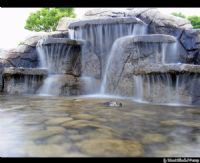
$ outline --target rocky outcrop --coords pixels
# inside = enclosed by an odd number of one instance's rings
[[[200,29],[191,29],[189,30],[185,30],[182,35],[180,39],[181,43],[182,43],[186,50],[191,51],[195,50],[200,49]]]
[[[171,15],[166,15],[160,12],[155,8],[127,8],[129,9],[121,10],[101,9],[97,9],[89,10],[89,11],[85,13],[85,17],[90,19],[95,18],[108,17],[106,18],[128,17],[136,17],[138,18],[147,24],[148,24],[148,33],[151,34],[163,34],[175,36],[180,43],[187,52],[183,55],[182,56],[182,61],[188,63],[196,64],[200,64],[199,59],[199,55],[200,51],[199,44],[200,37],[199,34],[199,30],[193,29],[191,23],[187,20],[183,18],[178,17]]]
[[[85,17],[96,18],[101,17],[105,17],[109,18],[109,17],[113,18],[120,17],[136,17],[140,19],[146,23],[147,24],[154,24],[157,28],[160,27],[172,27],[177,28],[188,29],[192,28],[192,26],[190,22],[188,20],[171,15],[166,15],[160,12],[155,8],[130,8],[125,10],[121,10],[103,9],[96,9],[90,10],[85,13]],[[167,33],[162,33],[165,34]]]
[[[200,29],[191,29],[189,30],[184,30],[184,31],[181,36],[180,38],[180,42],[185,49],[186,49],[187,53],[187,55],[183,55],[183,59],[188,63],[196,64],[200,64],[200,59],[199,61],[200,55]]]
[[[177,74],[191,73],[200,74],[200,66],[198,65],[182,64],[149,64],[144,66],[136,66],[133,71],[133,74],[138,75],[156,74],[166,73],[170,74],[174,74],[179,75]]]
[[[75,21],[71,23],[70,23],[68,28],[71,29],[77,28],[86,27],[90,25],[103,25],[107,24],[105,25],[112,24],[135,24],[135,23],[143,25],[144,23],[140,20],[134,17],[130,18],[119,17],[120,18],[103,18],[87,19],[83,20]]]
[[[62,17],[59,21],[57,26],[56,31],[67,31],[68,29],[69,24],[75,20],[74,18],[66,17]]]
[[[38,34],[30,37],[29,37],[22,42],[14,49],[12,49],[8,51],[3,52],[4,65],[3,63],[0,63],[1,66],[2,64],[2,67],[10,67],[6,65],[9,63],[13,67],[18,67],[33,68],[38,67],[39,63],[38,56],[36,49],[36,46],[39,40],[46,36],[58,38],[63,38],[68,37],[68,33],[66,32],[52,32],[50,33],[43,32],[39,33],[36,33]]]
[[[48,73],[47,69],[35,68],[25,68],[19,67],[21,68],[7,67],[9,68],[4,68],[2,72],[3,76],[7,76],[18,75],[32,75],[43,76],[47,76],[48,74]]]
[[[44,69],[28,68],[20,68],[8,67],[10,68],[5,68],[3,69],[1,74],[2,78],[2,92],[8,94],[32,94],[36,93],[36,91],[42,84],[45,77],[46,79],[48,71]]]

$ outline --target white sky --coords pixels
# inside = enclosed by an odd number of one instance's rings
[[[25,39],[25,37],[26,37],[32,33],[29,31],[24,29],[25,24],[26,20],[30,13],[35,11],[39,9],[40,8],[0,8],[0,23],[1,21],[0,30],[0,48],[7,49],[16,47],[17,44]],[[181,12],[187,16],[192,15],[199,15],[200,17],[200,8],[158,8],[160,11],[166,14],[169,14],[173,12]],[[94,8],[75,8],[75,11],[77,15],[77,17],[81,17],[86,11]],[[117,10],[124,9],[122,8],[117,8]]]

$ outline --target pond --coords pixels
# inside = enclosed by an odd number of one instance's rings
[[[154,105],[137,103],[129,99],[96,98],[88,97],[81,97],[26,96],[20,96],[0,95],[0,157],[32,157],[36,156],[41,157],[121,157],[158,157],[185,156],[192,157],[200,155],[200,112],[199,107]],[[110,101],[117,101],[121,103],[122,107],[109,107],[104,104]]]

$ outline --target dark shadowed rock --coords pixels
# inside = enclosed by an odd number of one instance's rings
[[[44,32],[40,32],[35,35],[31,36],[27,38],[22,42],[14,49],[12,49],[3,53],[4,59],[9,62],[12,66],[13,67],[18,67],[33,68],[38,67],[39,63],[38,56],[36,49],[36,46],[39,40],[46,36],[51,37],[55,37],[55,38],[59,37],[60,38],[64,38],[68,37],[68,33],[66,32],[48,32],[50,33]]]
[[[188,30],[185,30],[182,35],[180,39],[181,42],[185,49],[189,51],[192,50],[200,49],[200,29],[192,29]]]
[[[103,9],[96,9],[90,10],[85,13],[85,17],[88,18],[102,18],[100,17],[109,18],[128,17],[134,17],[138,18],[147,24],[148,24],[148,32],[154,34],[161,34],[172,35],[178,38],[180,37],[184,29],[192,29],[192,26],[190,21],[186,19],[174,16],[161,13],[158,9],[154,8],[130,8],[123,10],[119,11],[121,10]]]
[[[85,13],[85,17],[137,17],[143,21],[148,24],[154,24],[158,27],[164,27],[162,26],[179,28],[187,29],[192,28],[191,22],[186,19],[180,18],[172,15],[168,15],[161,13],[158,9],[154,8],[130,8],[128,9],[123,10],[119,11],[121,10],[104,9],[96,9],[90,10]]]

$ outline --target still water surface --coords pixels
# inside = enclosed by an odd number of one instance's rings
[[[200,108],[196,107],[170,106],[165,106],[145,104],[140,104],[130,100],[120,99],[113,99],[107,98],[101,99],[89,97],[51,97],[29,96],[0,96],[0,157],[19,157],[23,156],[27,157],[31,156],[48,157],[90,157],[101,156],[105,157],[110,156],[115,157],[134,156],[157,157],[186,156],[191,157],[200,156]],[[103,104],[111,100],[116,100],[122,103],[122,107],[108,107]]]

